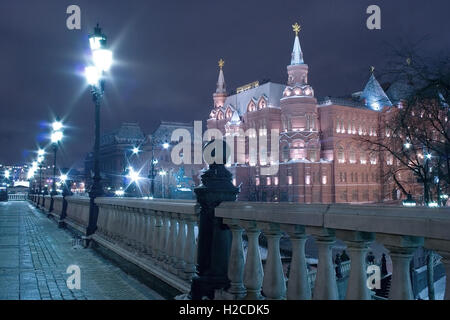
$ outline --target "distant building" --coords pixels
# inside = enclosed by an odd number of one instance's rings
[[[100,150],[100,168],[103,186],[107,195],[114,195],[119,191],[123,191],[125,196],[147,197],[152,195],[151,182],[153,178],[154,197],[173,198],[180,194],[177,190],[177,173],[179,177],[180,166],[174,165],[171,160],[171,151],[172,147],[171,138],[174,129],[183,128],[193,132],[193,125],[189,123],[167,122],[163,121],[153,133],[146,135],[137,123],[123,123],[120,128],[101,137]],[[192,180],[190,199],[193,195],[193,185],[198,181],[197,175],[202,166],[184,165],[185,180]],[[86,157],[85,164],[85,174],[89,186],[92,182],[93,166],[93,155],[91,151]],[[133,182],[131,176],[134,171],[137,181]],[[182,197],[187,197],[184,192]]]

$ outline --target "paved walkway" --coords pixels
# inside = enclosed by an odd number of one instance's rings
[[[0,202],[0,300],[6,300],[29,299],[33,300],[48,299],[54,300],[69,299],[131,299],[135,300],[148,299],[162,299],[158,294],[127,274],[91,249],[85,249],[75,245],[73,238],[70,233],[61,229],[44,214],[25,201]],[[81,289],[68,290],[66,281],[69,276],[66,272],[69,265],[79,265],[81,272]]]

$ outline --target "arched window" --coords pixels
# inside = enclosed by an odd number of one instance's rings
[[[284,145],[286,146],[283,146],[282,157],[283,157],[283,161],[285,162],[289,161],[290,155],[290,150],[288,145]]]
[[[249,111],[247,112],[252,112],[256,110],[256,107],[254,102],[252,101],[250,101],[250,102],[247,109]]]
[[[258,105],[258,109],[262,109],[266,107],[266,102],[264,98],[261,98]]]
[[[224,115],[222,111],[219,111],[217,117],[218,120],[220,120],[224,119]]]
[[[310,150],[309,151],[309,160],[312,162],[316,162],[318,159],[317,155],[317,151],[316,149],[312,149]]]
[[[232,108],[228,108],[226,112],[226,117],[227,119],[231,119],[231,118],[233,114],[232,110],[230,109]]]
[[[344,148],[341,146],[339,146],[337,150],[337,155],[338,163],[345,163],[345,159]]]
[[[356,154],[355,149],[354,151],[353,149],[349,151],[349,163],[354,164],[356,163]]]

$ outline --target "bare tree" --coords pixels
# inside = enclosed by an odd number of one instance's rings
[[[435,200],[439,201],[440,194],[449,192],[450,176],[450,125],[449,121],[450,111],[448,103],[450,92],[450,58],[428,59],[419,56],[412,50],[396,51],[398,60],[404,59],[402,63],[397,61],[385,74],[395,81],[391,84],[397,86],[398,101],[394,101],[395,107],[384,108],[380,115],[380,122],[379,133],[375,137],[361,136],[357,138],[369,152],[380,155],[386,165],[382,166],[382,174],[385,183],[393,183],[406,195],[410,194],[413,187],[418,183],[423,186],[423,194],[425,203]]]

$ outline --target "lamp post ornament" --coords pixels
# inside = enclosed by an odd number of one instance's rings
[[[231,246],[231,232],[227,226],[223,223],[223,219],[215,217],[214,212],[215,207],[219,206],[222,201],[235,201],[240,188],[235,187],[232,182],[232,175],[225,167],[227,151],[229,150],[225,141],[220,140],[218,144],[222,143],[222,150],[223,154],[221,163],[214,162],[208,166],[208,170],[205,171],[201,177],[201,185],[194,190],[201,208],[199,220],[198,243],[198,252],[197,256],[198,266],[198,271],[192,280],[191,290],[190,294],[192,299],[199,300],[207,297],[213,300],[215,290],[220,289],[226,289],[230,283],[228,279],[228,263]],[[204,146],[204,153],[210,144],[218,142],[212,140]],[[215,158],[216,147],[220,150],[217,145],[211,153],[211,157]]]

